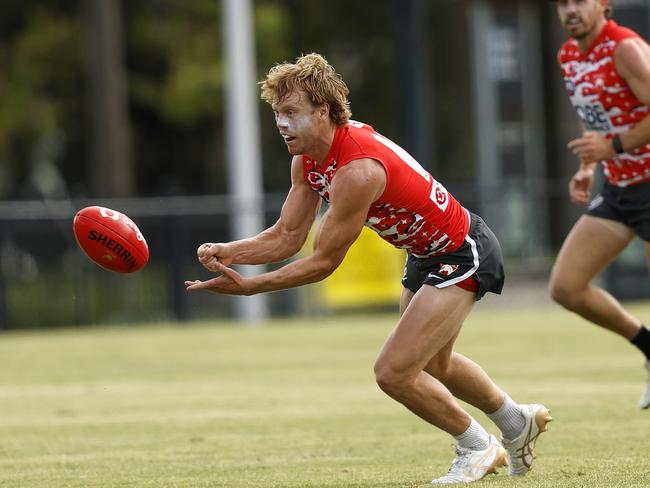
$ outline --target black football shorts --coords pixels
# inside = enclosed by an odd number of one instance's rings
[[[619,222],[634,230],[637,235],[646,242],[650,242],[650,182],[647,182],[621,187],[605,182],[601,192],[592,199],[587,208],[586,215],[603,218]]]
[[[470,212],[470,227],[464,243],[457,249],[447,254],[443,254],[427,258],[419,258],[408,254],[402,282],[403,286],[416,293],[425,284],[442,288],[458,284],[473,276],[479,286],[476,292],[476,300],[480,299],[488,292],[500,294],[504,284],[504,272],[501,248],[497,239],[481,217]]]

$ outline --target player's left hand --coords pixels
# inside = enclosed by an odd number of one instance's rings
[[[197,280],[191,281],[185,281],[186,291],[191,291],[204,290],[216,293],[235,295],[252,295],[251,279],[243,276],[236,271],[217,261],[213,264],[216,272],[220,272],[221,276],[204,281]]]
[[[611,140],[607,138],[599,132],[589,131],[585,131],[581,137],[573,140],[568,143],[568,148],[576,155],[584,161],[593,162],[597,162],[611,159],[615,157],[615,152],[613,148]]]

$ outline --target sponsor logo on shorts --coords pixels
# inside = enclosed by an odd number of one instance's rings
[[[458,265],[442,264],[441,263],[438,273],[443,276],[449,276],[455,272],[458,268]]]
[[[587,208],[589,211],[593,210],[598,207],[603,203],[604,199],[599,193],[589,204]]]

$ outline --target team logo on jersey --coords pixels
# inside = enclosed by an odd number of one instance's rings
[[[441,264],[439,269],[438,274],[444,276],[449,276],[455,272],[458,269],[459,265]]]
[[[430,197],[433,202],[444,212],[447,208],[449,201],[449,196],[447,191],[441,184],[434,180],[431,191]]]

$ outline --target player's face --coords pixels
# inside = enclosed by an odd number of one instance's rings
[[[562,26],[569,35],[576,39],[581,39],[589,36],[593,33],[595,28],[604,18],[604,12],[607,2],[604,0],[557,0],[557,10]]]
[[[316,147],[321,138],[321,131],[323,124],[323,115],[321,107],[315,106],[311,103],[306,94],[300,90],[296,90],[282,100],[272,104],[277,127],[287,146],[288,150],[291,155],[311,154],[310,150]]]

